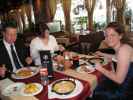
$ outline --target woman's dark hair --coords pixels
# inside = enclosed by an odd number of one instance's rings
[[[127,32],[129,33],[125,33],[121,41],[123,43],[129,44],[129,45],[133,47],[133,32]]]
[[[112,22],[108,24],[106,28],[111,28],[115,30],[119,35],[123,35],[122,36],[121,42],[127,44],[128,44],[133,47],[133,33],[131,32],[127,33],[126,34],[124,25],[121,24],[117,22]]]
[[[38,24],[36,24],[36,28],[38,32],[36,33],[41,37],[45,37],[45,31],[48,30],[49,30],[49,29],[45,22],[41,21],[43,22],[41,22]]]
[[[124,25],[121,24],[117,22],[112,22],[108,24],[106,28],[111,28],[115,30],[119,35],[121,35],[125,34],[125,29]]]

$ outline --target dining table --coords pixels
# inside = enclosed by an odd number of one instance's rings
[[[90,88],[90,84],[86,81],[76,78],[72,77],[73,76],[66,75],[62,73],[58,72],[54,72],[53,75],[54,76],[53,79],[52,78],[49,82],[49,84],[57,80],[67,78],[71,78],[79,80],[83,85],[84,87],[83,86],[83,91],[78,95],[74,97],[68,99],[71,100],[85,100],[91,93]],[[39,99],[37,100],[60,100],[58,98],[50,99],[48,97],[48,85],[44,86],[43,85],[43,89],[42,92],[35,96],[37,98]],[[34,84],[34,82],[39,83],[41,83],[40,74],[37,74],[36,76],[26,79],[20,79],[22,80],[18,79],[11,79],[15,82],[20,82],[29,83],[33,82]]]
[[[78,72],[74,69],[69,69],[62,71],[61,71],[54,69],[53,76],[54,77],[49,80],[49,84],[46,85],[44,86],[43,84],[43,90],[38,94],[34,96],[37,100],[60,100],[60,99],[55,97],[55,98],[50,99],[48,96],[49,92],[48,91],[48,87],[49,85],[50,84],[56,81],[57,80],[63,79],[70,78],[77,80],[81,82],[83,86],[83,90],[77,95],[70,98],[64,99],[65,100],[86,100],[86,98],[92,95],[93,91],[96,87],[102,80],[103,74],[96,70],[94,72],[90,73],[80,73]],[[41,83],[41,78],[39,77],[41,77],[39,73],[34,76],[26,79],[15,79],[11,78],[11,81],[16,82],[24,82],[25,84],[30,83]],[[109,70],[112,70],[112,64],[113,63],[109,62],[106,64],[102,66],[106,68]]]

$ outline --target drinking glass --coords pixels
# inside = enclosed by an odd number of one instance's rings
[[[46,67],[41,67],[40,70],[41,82],[41,84],[45,85],[44,86],[48,84],[49,82],[48,75],[48,71]]]

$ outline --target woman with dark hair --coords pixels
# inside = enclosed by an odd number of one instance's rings
[[[112,22],[106,27],[105,34],[105,40],[109,47],[112,47],[115,51],[115,56],[99,52],[100,51],[96,52],[98,55],[107,57],[107,58],[111,59],[115,57],[117,65],[115,71],[110,71],[104,68],[98,62],[96,65],[96,70],[97,70],[103,74],[106,78],[100,85],[98,85],[93,94],[93,99],[96,100],[130,100],[129,97],[132,98],[133,96],[133,48],[131,43],[133,43],[133,37],[127,37],[127,34],[125,33],[124,26],[116,22]]]
[[[31,42],[30,47],[31,56],[33,60],[35,63],[35,65],[41,65],[41,63],[39,53],[40,50],[50,50],[52,52],[56,51],[60,49],[58,44],[57,43],[57,42],[54,36],[50,35],[49,34],[49,29],[47,25],[43,22],[41,22],[40,21],[39,25],[38,29],[39,27],[38,37],[34,38]]]

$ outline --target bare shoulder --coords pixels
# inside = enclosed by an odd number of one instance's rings
[[[133,50],[133,49],[130,45],[126,44],[123,44],[120,48],[119,52],[123,53],[126,52],[131,53]]]

